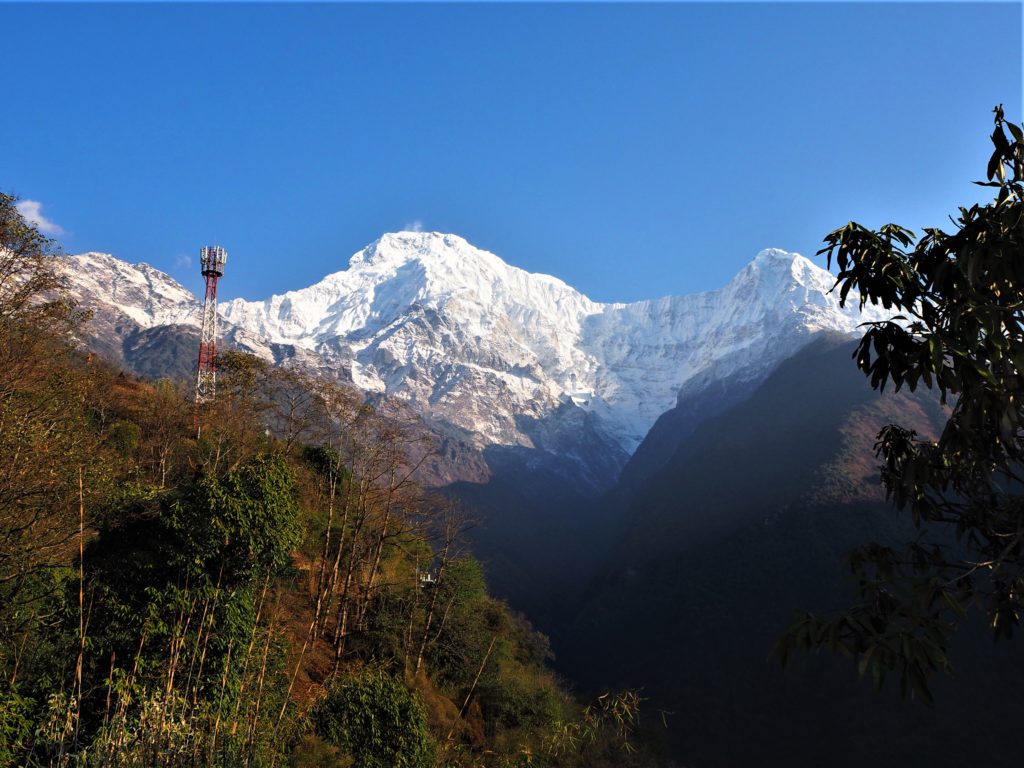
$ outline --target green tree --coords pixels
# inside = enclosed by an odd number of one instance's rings
[[[416,695],[408,690],[400,680],[380,669],[370,669],[334,685],[313,709],[312,718],[317,735],[350,755],[358,768],[427,768],[433,764],[434,746],[427,727],[425,710]]]
[[[908,512],[921,532],[917,541],[901,549],[873,544],[851,553],[851,565],[857,580],[857,603],[836,616],[803,615],[781,642],[783,661],[792,648],[829,647],[856,658],[861,675],[869,673],[879,687],[889,672],[899,670],[902,687],[930,701],[928,676],[938,670],[950,670],[949,641],[968,614],[980,609],[996,637],[1010,637],[1024,613],[1024,287],[1024,136],[1020,127],[1006,121],[1001,105],[995,111],[994,147],[985,182],[975,182],[997,191],[994,201],[960,208],[953,233],[927,228],[921,238],[899,225],[888,224],[875,231],[852,222],[828,235],[822,250],[839,268],[836,286],[844,303],[857,291],[861,305],[880,304],[899,313],[892,321],[871,323],[855,351],[856,363],[876,390],[925,387],[936,391],[952,410],[938,440],[924,439],[905,427],[890,424],[879,433],[876,446],[887,496],[899,510]]]
[[[200,477],[179,492],[127,487],[118,515],[109,512],[98,536],[85,551],[85,568],[92,615],[84,690],[94,694],[83,701],[83,718],[88,728],[107,716],[110,706],[108,678],[127,673],[142,687],[188,701],[195,711],[205,702],[216,707],[215,717],[225,718],[238,708],[234,701],[245,674],[253,675],[260,665],[249,657],[259,655],[255,638],[263,633],[257,622],[267,585],[290,564],[290,553],[301,538],[291,470],[282,456],[257,455],[223,476]]]
[[[168,523],[180,539],[176,557],[183,571],[228,586],[236,583],[250,584],[267,571],[276,572],[289,562],[290,551],[297,546],[301,538],[292,471],[283,456],[259,454],[223,477],[212,476],[205,478],[173,505]]]

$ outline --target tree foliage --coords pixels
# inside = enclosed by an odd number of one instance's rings
[[[185,573],[224,585],[251,584],[261,573],[278,573],[290,560],[290,553],[301,541],[292,472],[281,455],[258,454],[222,477],[214,476],[204,478],[172,505],[167,516],[168,527],[177,534],[174,557],[180,562]]]
[[[363,768],[429,768],[433,765],[434,744],[427,728],[426,712],[416,695],[408,690],[402,681],[380,669],[369,669],[331,687],[311,712],[317,735],[354,757],[354,764]]]
[[[37,325],[45,323],[62,302],[52,293],[59,285],[59,280],[47,258],[56,251],[54,242],[44,236],[23,217],[16,207],[17,199],[0,192],[0,321],[32,319]]]
[[[874,544],[852,553],[850,563],[857,580],[858,603],[837,616],[804,615],[782,641],[783,658],[791,649],[827,646],[856,658],[861,674],[869,674],[880,687],[889,671],[899,670],[902,687],[930,701],[928,678],[934,671],[951,669],[948,646],[955,631],[973,611],[982,613],[995,637],[1010,637],[1024,614],[1024,244],[1024,133],[995,108],[994,148],[982,186],[996,190],[994,201],[960,208],[953,232],[927,228],[921,237],[894,223],[874,230],[852,222],[826,236],[823,251],[838,267],[837,284],[843,304],[856,294],[861,305],[878,304],[899,314],[889,321],[870,323],[854,354],[856,364],[877,390],[924,387],[936,391],[951,412],[938,440],[925,439],[906,427],[890,424],[879,433],[876,446],[885,492],[897,509],[908,512],[920,530],[919,538],[903,550]]]

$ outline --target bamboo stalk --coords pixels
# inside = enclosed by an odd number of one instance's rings
[[[324,598],[327,564],[330,552],[331,528],[333,523],[336,482],[333,463],[330,468],[328,481],[329,485],[328,517],[325,532],[323,553],[321,558],[320,567],[315,586],[316,596],[314,611],[314,620],[318,623]]]
[[[219,701],[214,725],[214,729],[210,749],[210,758],[211,764],[215,759],[217,742],[219,733],[221,717],[228,675],[233,647],[233,639],[229,643],[221,681]]]
[[[75,672],[75,682],[73,688],[73,695],[75,703],[74,738],[76,745],[77,741],[81,714],[82,679],[84,655],[86,638],[85,629],[84,594],[84,488],[83,469],[80,465],[78,472],[79,510],[79,593],[78,597],[79,617],[79,636],[80,640]]]
[[[108,724],[112,700],[113,675],[115,667],[116,655],[116,651],[112,651],[111,658],[110,667],[107,680],[107,691],[103,722],[103,727]]]
[[[230,733],[233,737],[236,732],[238,723],[238,714],[247,681],[246,677],[250,660],[255,643],[260,620],[271,575],[269,568],[266,577],[259,601],[248,647],[241,674],[241,681],[232,716],[232,725]]]
[[[305,654],[310,642],[314,635],[315,623],[315,616],[311,623],[294,669],[290,679],[288,688],[273,730],[273,735],[276,739],[277,732],[286,710],[287,705],[290,699],[293,688]]]
[[[24,649],[28,639],[29,633],[27,629],[23,634],[22,640],[15,658],[15,662],[9,684],[11,689],[13,689],[17,681],[17,676],[22,658],[24,653]]]
[[[456,724],[462,720],[477,686],[480,678],[498,637],[498,633],[495,633],[491,640],[487,650],[478,669],[470,689],[466,696],[460,709],[458,717],[446,737],[443,749],[437,759],[436,765],[440,764],[446,756],[455,732]]]
[[[215,613],[221,592],[221,585],[224,567],[222,562],[214,595],[214,600],[211,612],[209,618],[208,626],[199,661],[199,668],[197,672],[193,689],[193,706],[197,705],[198,701],[198,691],[201,683],[203,670],[210,637],[213,632],[215,620]]]
[[[117,707],[115,711],[114,721],[123,721],[132,700],[132,691],[137,673],[143,649],[148,636],[148,631],[144,629],[140,637],[140,642],[136,652],[131,673],[128,678],[125,693],[119,696]],[[124,734],[124,730],[120,730],[112,745],[111,752],[120,746]]]
[[[275,611],[270,625],[267,632],[266,640],[264,645],[262,662],[258,682],[255,709],[249,729],[248,736],[248,748],[246,751],[246,766],[250,765],[250,758],[254,746],[256,733],[262,701],[262,696],[269,653],[269,649],[272,637],[273,627],[277,617],[277,608],[275,605]]]
[[[194,613],[196,597],[189,606],[186,616],[184,605],[176,622],[170,650],[170,660],[167,675],[167,681],[165,691],[165,699],[171,703],[170,713],[173,717],[173,701],[171,697],[174,680],[181,655],[181,651],[185,644],[188,628]],[[187,596],[188,586],[186,581],[185,593]],[[184,626],[181,625],[184,620]]]

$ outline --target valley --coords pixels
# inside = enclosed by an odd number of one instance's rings
[[[859,323],[885,318],[880,309],[840,308],[830,274],[797,254],[764,250],[723,289],[624,305],[594,303],[557,279],[523,272],[453,235],[395,232],[357,252],[343,269],[313,286],[262,301],[232,300],[221,307],[226,344],[274,365],[296,368],[354,388],[368,402],[395,408],[433,435],[438,454],[424,466],[422,481],[460,500],[474,522],[470,535],[474,552],[486,565],[489,587],[551,636],[558,669],[586,691],[615,686],[642,689],[655,710],[673,713],[661,738],[682,764],[731,766],[759,759],[770,764],[820,765],[843,731],[850,764],[902,765],[889,746],[901,733],[909,751],[929,754],[936,765],[957,752],[932,730],[913,730],[923,712],[889,695],[884,706],[864,708],[871,693],[842,662],[817,658],[800,670],[782,670],[768,652],[797,609],[841,606],[848,589],[841,562],[847,550],[873,539],[900,541],[914,532],[886,510],[873,455],[874,434],[889,421],[909,422],[926,435],[940,429],[945,412],[927,397],[876,395],[849,360]],[[141,376],[184,376],[192,365],[198,308],[187,291],[150,268],[94,254],[63,259],[72,296],[93,311],[89,342]],[[971,717],[998,723],[1017,683],[1013,673]],[[949,684],[961,699],[994,663],[968,651],[967,678]],[[1024,676],[1024,664],[1004,648],[997,657]],[[856,735],[867,728],[880,735],[863,743]],[[927,717],[959,718],[956,707]],[[828,707],[821,707],[821,685],[831,690]],[[1003,747],[993,744],[992,760],[999,765]]]

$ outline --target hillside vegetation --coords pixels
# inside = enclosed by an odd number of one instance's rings
[[[550,655],[547,639],[487,591],[482,567],[460,544],[469,519],[457,506],[418,487],[417,470],[432,448],[418,427],[367,406],[352,390],[237,354],[220,357],[217,400],[196,415],[185,384],[129,378],[99,357],[80,351],[73,339],[84,318],[64,299],[47,261],[52,246],[19,216],[8,196],[0,200],[0,766],[579,766],[652,764],[636,748],[639,697],[633,693],[607,694],[586,705],[569,695],[545,665]]]

